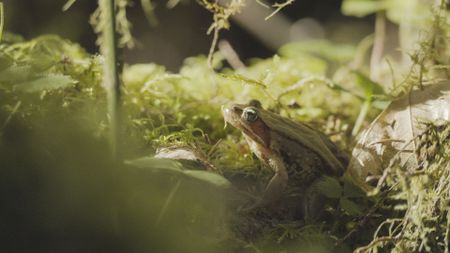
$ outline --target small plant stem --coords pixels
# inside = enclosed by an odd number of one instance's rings
[[[384,12],[382,11],[376,13],[375,28],[374,42],[370,62],[370,77],[373,81],[378,82],[380,81],[380,66],[383,56],[385,39],[386,35],[386,20]]]
[[[103,85],[107,91],[108,111],[110,119],[110,142],[112,155],[115,159],[119,159],[119,149],[121,122],[121,90],[119,76],[117,50],[116,22],[115,7],[115,0],[99,0],[99,4],[101,9],[101,21],[104,25],[101,32],[103,37],[102,43],[100,47],[101,52],[104,57],[103,72]]]
[[[361,128],[365,118],[367,114],[370,109],[371,105],[371,99],[367,99],[363,104],[357,119],[351,133],[352,136],[356,136],[359,132]]]
[[[385,37],[386,21],[385,15],[383,11],[381,11],[376,14],[375,28],[374,41],[370,61],[370,79],[375,82],[380,82],[380,71],[379,71],[381,63],[383,57]],[[358,116],[351,134],[355,136],[358,134],[366,116],[369,111],[372,104],[372,95],[365,98],[365,101]]]
[[[3,6],[3,2],[0,2],[0,41],[1,41],[3,33],[4,23],[4,15]]]
[[[3,125],[1,130],[5,129],[5,128],[8,124],[12,118],[17,112],[19,108],[21,105],[22,101],[18,101],[14,107],[10,114],[7,118],[3,124]]]
[[[174,198],[174,197],[178,190],[181,184],[182,180],[180,179],[178,179],[175,185],[171,190],[168,197],[167,198],[156,220],[156,221],[155,225],[157,226],[159,224],[167,210],[169,206],[172,202]]]
[[[444,253],[449,253],[450,241],[449,243],[450,239],[450,212],[447,212],[447,223],[445,235],[444,240],[444,244],[446,245]]]

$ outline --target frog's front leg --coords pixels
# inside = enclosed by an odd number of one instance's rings
[[[274,170],[275,174],[274,175],[269,182],[265,190],[262,201],[263,204],[267,204],[272,202],[278,200],[281,196],[288,183],[288,175],[287,170],[282,159],[277,156],[273,156],[268,159],[268,163],[270,167]]]
[[[275,157],[268,158],[266,161],[270,167],[276,172],[267,185],[263,195],[262,199],[258,201],[249,207],[244,209],[246,211],[251,211],[257,208],[263,207],[268,205],[279,199],[287,185],[288,179],[288,175],[287,170],[283,162],[280,158],[273,156]]]

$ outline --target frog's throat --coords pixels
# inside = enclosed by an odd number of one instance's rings
[[[270,159],[276,157],[274,156],[278,155],[269,148],[263,145],[259,144],[256,140],[252,139],[246,135],[244,135],[245,138],[253,153],[262,161],[268,165],[272,168],[273,168],[270,163],[269,161]]]
[[[249,142],[249,139],[266,148],[269,148],[270,142],[270,140],[265,140],[255,133],[254,132],[252,129],[250,129],[244,125],[240,124],[240,128],[245,136],[246,136],[247,142]]]

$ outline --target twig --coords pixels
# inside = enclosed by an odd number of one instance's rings
[[[152,3],[152,0],[140,0],[142,8],[144,12],[145,16],[147,20],[151,26],[155,26],[158,25],[158,20],[154,12],[155,7]]]
[[[390,162],[388,166],[384,171],[374,190],[374,192],[378,192],[381,188],[381,186],[384,182],[388,175],[394,165],[395,161],[401,153],[405,151],[409,144],[413,143],[417,138],[421,137],[421,134],[419,134],[404,144],[402,148],[395,153],[394,155],[390,160]],[[430,128],[429,126],[428,128],[423,131],[423,133],[427,132]]]
[[[293,3],[295,1],[293,0],[288,0],[283,3],[276,3],[271,6],[275,8],[276,8],[270,15],[265,18],[265,20],[267,20],[274,16],[277,13],[282,9],[287,6]]]
[[[77,0],[67,0],[67,2],[63,5],[62,10],[64,12],[68,10],[76,1]]]
[[[334,247],[336,247],[340,245],[349,238],[355,233],[361,229],[366,224],[369,219],[382,204],[383,202],[387,197],[388,190],[385,193],[377,202],[362,218],[355,227],[342,238],[335,243]]]
[[[449,253],[450,241],[449,243],[450,239],[450,212],[447,212],[447,224],[446,228],[444,241],[445,245],[445,252],[443,253]]]
[[[375,245],[381,242],[386,242],[402,240],[402,238],[401,237],[397,238],[395,238],[388,236],[384,236],[386,237],[380,237],[374,240],[369,244],[365,246],[357,248],[354,252],[355,253],[360,253],[367,250],[371,248]]]
[[[208,56],[208,60],[207,60],[209,68],[212,69],[213,69],[213,57],[214,53],[219,37],[219,32],[221,28],[217,26],[215,26],[213,30],[213,37],[209,51]]]

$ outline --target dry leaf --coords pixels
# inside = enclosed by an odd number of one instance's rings
[[[427,86],[422,90],[415,90],[400,98],[392,102],[374,121],[366,131],[362,133],[352,153],[352,158],[346,174],[351,178],[351,180],[362,188],[367,191],[373,189],[373,182],[367,182],[367,179],[376,178],[382,175],[384,170],[389,164],[393,158],[398,158],[401,165],[411,170],[417,167],[420,161],[415,152],[416,148],[417,137],[426,129],[424,122],[432,122],[436,124],[444,123],[450,120],[450,81],[443,81],[433,85]]]

